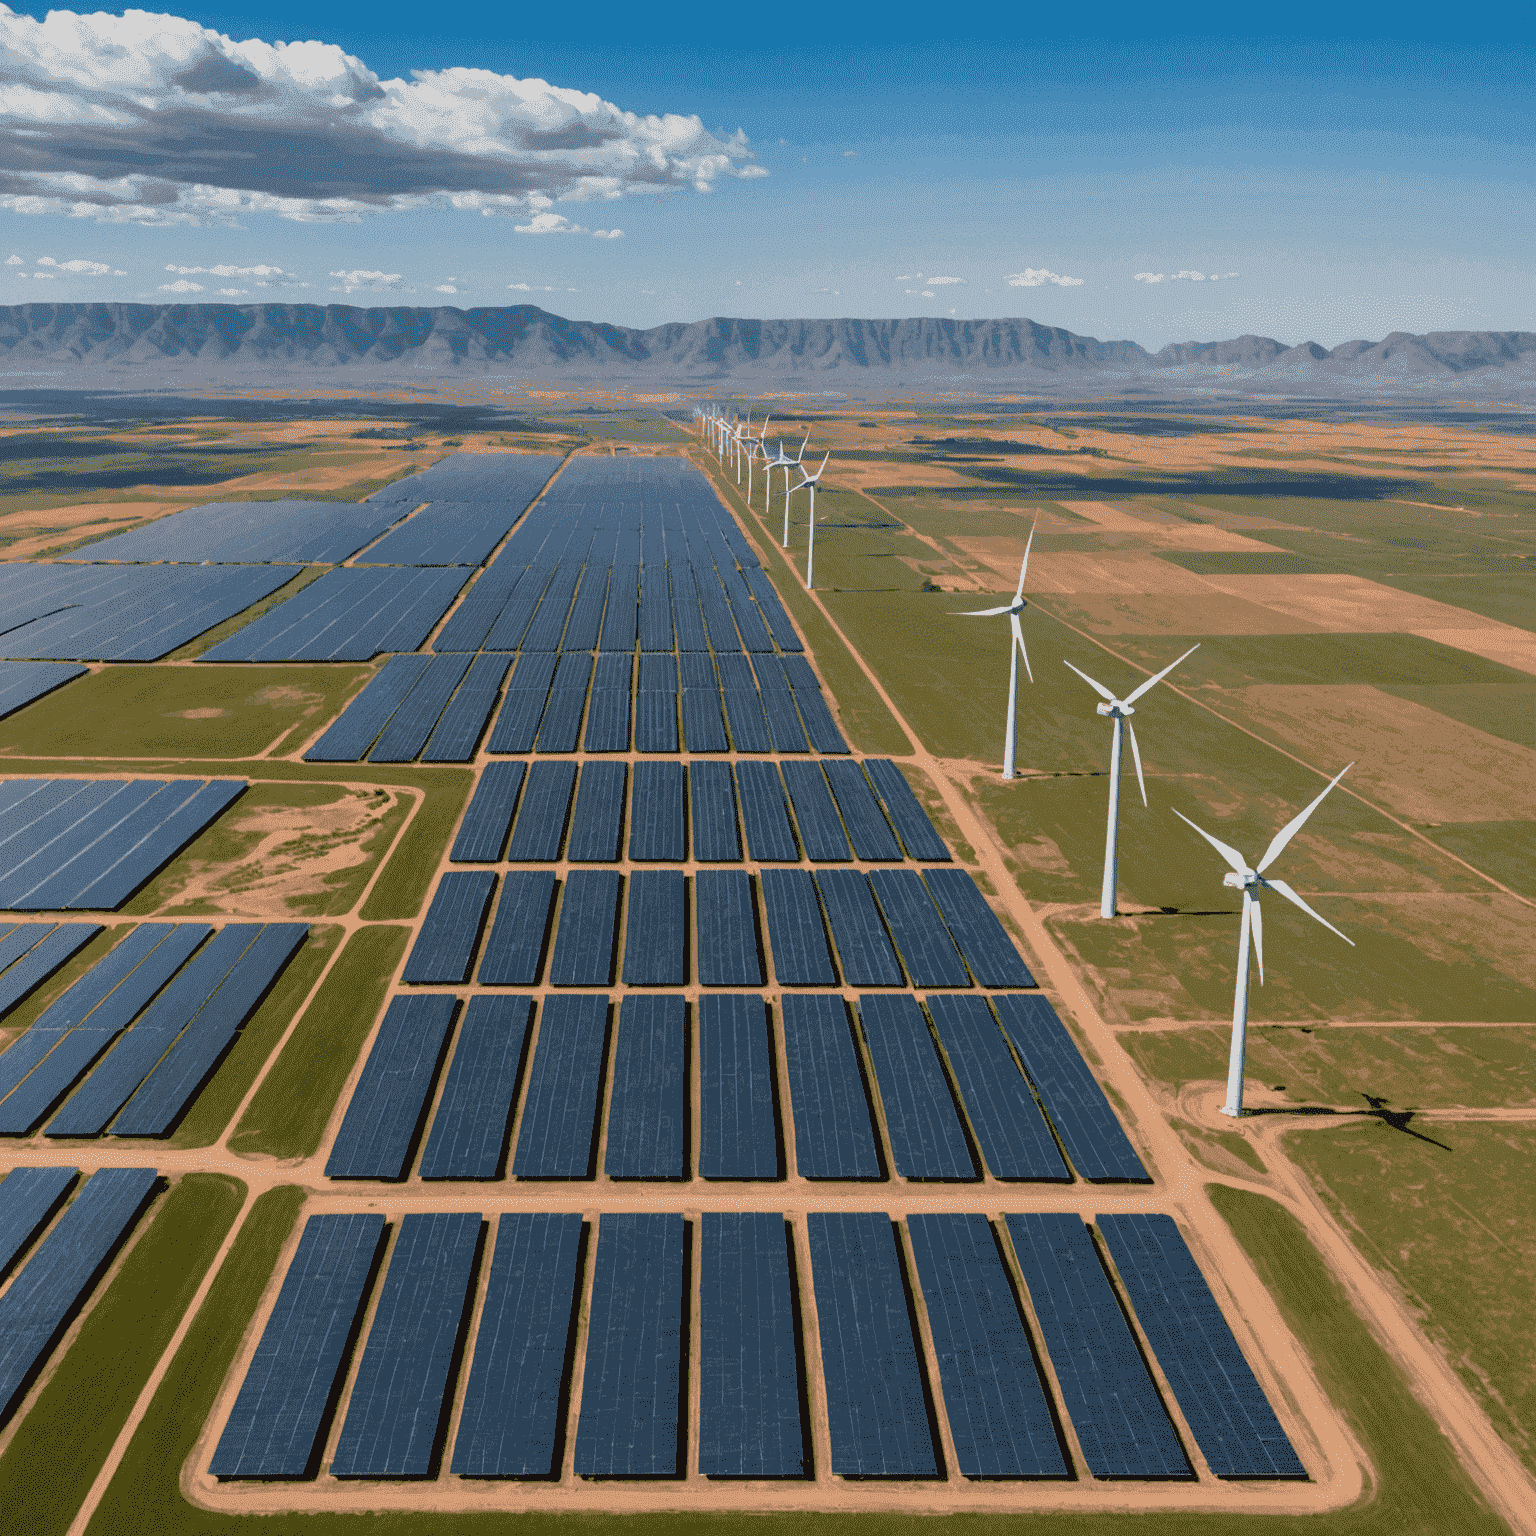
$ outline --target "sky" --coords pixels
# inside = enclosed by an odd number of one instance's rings
[[[1270,7],[1260,34],[1229,4],[1103,4],[1045,16],[1029,7],[862,5],[670,10],[604,1],[556,7],[460,4],[440,20],[422,5],[276,2],[259,8],[223,4],[168,14],[0,9],[0,303],[324,303],[480,306],[534,303],[563,316],[635,326],[735,317],[1017,317],[1146,346],[1256,334],[1327,345],[1399,331],[1536,329],[1536,218],[1531,197],[1536,9],[1454,11],[1368,4]]]

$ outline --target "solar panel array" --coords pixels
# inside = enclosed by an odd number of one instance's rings
[[[100,925],[89,923],[56,924],[41,923],[0,924],[0,1018],[34,992],[100,931]]]
[[[13,778],[0,783],[0,910],[110,910],[119,906],[245,791],[246,780]]]
[[[85,674],[88,669],[83,666],[52,662],[0,661],[0,718],[4,718],[34,701],[54,691],[74,678]]]

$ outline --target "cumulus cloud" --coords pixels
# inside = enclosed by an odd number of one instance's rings
[[[1134,280],[1150,284],[1157,284],[1166,281],[1219,281],[1238,277],[1240,274],[1236,272],[1206,274],[1195,270],[1183,270],[1172,274],[1154,273],[1147,272],[1134,274]]]
[[[932,276],[924,279],[925,285],[932,287],[966,284],[967,280],[961,277],[949,276]]]
[[[30,275],[36,280],[43,281],[51,281],[56,280],[56,275],[49,272],[38,272]]]
[[[108,275],[125,276],[126,272],[112,269],[109,264],[81,259],[73,259],[62,262],[46,256],[38,259],[37,265],[73,275],[96,276]]]
[[[340,291],[349,294],[360,289],[371,291],[400,291],[403,275],[360,269],[331,271],[328,275],[340,281]]]
[[[898,275],[894,280],[899,282],[918,281],[922,281],[922,274],[918,273]]]
[[[604,240],[614,240],[624,237],[624,231],[618,227],[610,230],[599,229],[592,231],[593,237]]]
[[[13,254],[6,259],[4,264],[8,266],[15,266],[24,264],[23,258],[16,254]]]
[[[181,277],[174,282],[160,285],[159,291],[180,294],[205,292],[204,286]]]
[[[243,266],[224,264],[206,267],[168,264],[164,270],[183,276],[207,275],[224,279],[239,278],[255,278],[260,280],[254,285],[259,288],[282,287],[308,287],[309,283],[300,281],[294,274],[274,265],[262,264]]]
[[[1045,269],[1026,268],[1023,272],[1006,275],[1006,281],[1010,286],[1032,288],[1049,284],[1065,287],[1082,286],[1084,279],[1061,275]]]
[[[527,224],[518,224],[514,226],[515,232],[529,234],[584,234],[589,232],[586,228],[569,220],[566,216],[545,211],[535,214]]]
[[[1161,273],[1141,272],[1134,275],[1135,281],[1151,284],[1157,284],[1166,280],[1166,274]]]
[[[908,296],[920,296],[926,298],[931,298],[935,296],[931,290],[912,290],[910,289],[905,291]]]
[[[247,294],[249,290],[226,287],[218,290],[220,295],[226,297],[231,297],[243,296]]]
[[[445,283],[435,287],[434,291],[440,293],[454,295],[459,293],[459,288],[451,283]]]
[[[254,211],[305,221],[354,222],[372,213],[428,207],[535,216],[557,199],[584,201],[690,188],[706,193],[721,177],[762,177],[744,134],[710,134],[696,115],[629,113],[591,93],[471,68],[413,71],[411,79],[382,80],[361,60],[326,42],[237,41],[188,19],[128,9],[122,16],[50,11],[42,21],[0,5],[0,207],[23,213],[63,213],[120,224],[229,224]]]

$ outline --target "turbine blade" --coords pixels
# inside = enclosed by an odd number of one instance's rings
[[[1335,777],[1311,803],[1276,834],[1256,869],[1259,874],[1270,866],[1334,787],[1354,763],[1351,763]]]
[[[1109,690],[1068,661],[1064,660],[1064,664],[1086,682],[1103,698],[1111,702],[1115,702],[1115,697]]]
[[[1285,882],[1277,880],[1266,880],[1265,884],[1290,901],[1353,947],[1354,942],[1320,915],[1307,903]]]
[[[1019,649],[1027,675],[1032,684],[1033,677],[1021,628],[1016,610],[1009,610],[1012,637]]]
[[[1264,968],[1262,942],[1262,919],[1260,902],[1245,890],[1245,900],[1251,903],[1251,935],[1259,972],[1260,984],[1264,985]]]
[[[1021,564],[1019,581],[1015,596],[1015,605],[1022,599],[1029,557],[1033,536],[1038,519],[1034,523],[1026,542],[1026,547]]]
[[[1128,719],[1126,725],[1144,807],[1148,804],[1141,760],[1134,728]]]
[[[1214,848],[1218,851],[1236,873],[1247,874],[1247,867],[1241,855],[1237,851],[1206,832],[1176,809],[1173,812],[1188,824]]]
[[[998,607],[986,610],[966,611],[954,614],[950,616],[979,616],[988,617],[1006,614],[1012,611],[1009,607]]]
[[[1195,650],[1199,648],[1198,644],[1154,676],[1145,681],[1132,692],[1126,696],[1124,702],[1129,705],[1146,693],[1173,670]]]

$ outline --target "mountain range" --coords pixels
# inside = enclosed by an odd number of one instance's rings
[[[1536,333],[1479,331],[1392,334],[1377,342],[1351,341],[1331,349],[1248,335],[1225,341],[1177,343],[1152,354],[1131,340],[1103,341],[1025,319],[711,319],[641,329],[563,318],[532,305],[479,308],[281,304],[38,304],[0,307],[0,385],[25,388],[40,382],[211,385],[297,381],[344,385],[474,377],[618,387],[810,383],[868,390],[1018,385],[1047,392],[1065,389],[1313,393],[1469,390],[1502,395],[1536,390]]]

